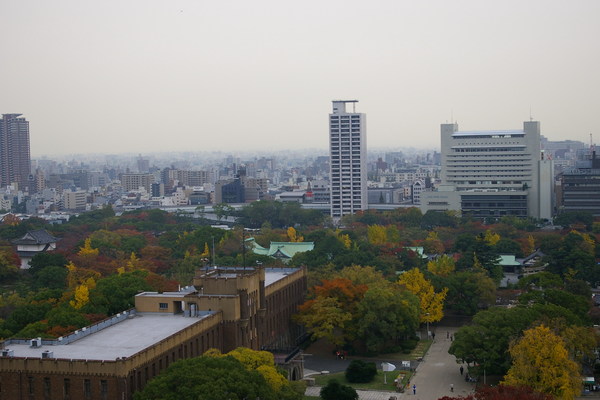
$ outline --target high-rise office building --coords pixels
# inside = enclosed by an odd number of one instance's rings
[[[354,112],[357,100],[333,100],[333,112],[329,115],[330,153],[331,216],[335,221],[346,215],[352,214],[358,211],[367,209],[366,140],[366,114]],[[345,110],[348,103],[352,103],[352,113]]]
[[[21,190],[25,189],[28,184],[31,171],[30,149],[29,128],[29,122],[24,118],[19,118],[21,114],[4,114],[0,120],[0,186],[4,187],[16,182]]]
[[[541,149],[540,125],[538,121],[525,121],[523,129],[511,130],[471,131],[459,131],[457,123],[441,125],[441,171],[442,185],[436,192],[426,193],[421,202],[422,211],[445,209],[455,209],[479,218],[499,218],[503,216],[531,217],[543,219],[551,219],[554,209],[553,196],[554,190],[553,165],[552,160],[545,158]]]
[[[600,217],[600,158],[593,147],[582,155],[582,159],[578,160],[575,167],[566,169],[558,176],[561,183],[559,192],[561,204],[560,208],[561,212],[588,212],[592,214],[596,217]]]

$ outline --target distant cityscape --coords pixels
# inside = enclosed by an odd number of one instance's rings
[[[42,218],[54,223],[66,221],[72,215],[110,205],[117,213],[142,208],[156,208],[194,212],[198,207],[210,214],[213,205],[225,203],[236,207],[259,200],[293,201],[329,214],[335,222],[345,215],[368,209],[391,209],[399,207],[420,207],[422,212],[455,210],[478,218],[496,219],[507,216],[549,219],[561,211],[587,211],[600,217],[600,159],[596,157],[594,145],[572,140],[550,141],[542,135],[539,121],[525,121],[522,129],[504,130],[459,131],[457,123],[442,124],[440,132],[441,150],[390,149],[380,150],[368,149],[366,115],[355,111],[357,100],[333,100],[333,111],[329,115],[329,155],[326,150],[291,150],[274,154],[228,154],[225,147],[222,152],[201,152],[111,155],[79,155],[64,159],[30,158],[30,140],[29,121],[20,114],[3,114],[0,124],[0,211]]]

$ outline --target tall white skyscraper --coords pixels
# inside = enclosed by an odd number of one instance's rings
[[[366,139],[366,114],[354,112],[357,100],[333,100],[333,111],[329,116],[330,152],[331,217],[336,221],[345,215],[352,214],[358,211],[367,209]],[[345,110],[348,103],[352,103],[352,113]]]

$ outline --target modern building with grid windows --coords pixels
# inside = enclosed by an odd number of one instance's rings
[[[29,182],[29,178],[31,171],[29,122],[19,114],[3,114],[0,120],[0,186],[5,186],[17,183],[19,190],[25,190]]]
[[[505,216],[528,217],[543,219],[550,219],[554,211],[554,192],[553,161],[545,157],[541,149],[540,123],[536,121],[525,121],[522,130],[459,131],[457,123],[441,124],[441,147],[442,163],[441,176],[442,184],[437,191],[422,193],[421,211],[455,209],[478,218],[499,218]]]
[[[330,150],[330,183],[331,191],[330,204],[331,216],[336,222],[343,216],[367,209],[367,205],[366,144],[366,114],[354,112],[357,100],[333,100],[333,111],[329,116]],[[346,111],[348,103],[352,104],[352,112]]]

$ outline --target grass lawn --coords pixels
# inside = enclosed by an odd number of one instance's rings
[[[315,386],[325,386],[330,379],[336,379],[342,384],[350,386],[356,389],[376,390],[385,391],[395,391],[394,379],[403,371],[403,382],[406,386],[412,376],[412,371],[404,371],[398,370],[391,372],[387,372],[387,384],[384,384],[384,372],[378,369],[377,375],[372,382],[363,384],[359,383],[351,383],[346,380],[344,372],[322,375],[315,375],[311,376],[315,381]],[[432,343],[431,340],[421,340],[410,354],[396,353],[381,355],[376,358],[394,361],[394,360],[403,361],[416,360],[424,357]],[[360,359],[368,361],[371,359],[365,357]],[[306,397],[306,399],[311,399],[311,397]]]
[[[387,372],[387,384],[384,384],[384,371],[378,370],[375,378],[369,383],[351,383],[347,381],[344,375],[344,372],[322,375],[316,375],[310,376],[315,379],[315,386],[326,386],[329,380],[335,379],[341,384],[350,386],[356,389],[376,390],[383,391],[395,391],[394,379],[398,376],[400,371]],[[403,381],[408,382],[413,373],[407,370]]]

